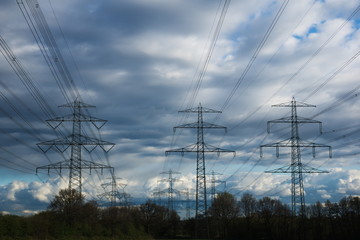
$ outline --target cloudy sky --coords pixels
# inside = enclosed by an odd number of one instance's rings
[[[292,101],[293,96],[297,101],[317,105],[312,108],[297,108],[299,116],[323,122],[321,135],[316,124],[299,125],[299,135],[304,140],[332,146],[332,159],[324,149],[318,149],[314,159],[310,149],[302,149],[302,161],[312,167],[330,171],[325,174],[304,174],[304,181],[307,203],[329,200],[337,201],[345,195],[360,195],[359,140],[360,127],[359,116],[359,79],[360,23],[359,2],[355,0],[314,0],[293,1],[259,0],[255,1],[185,0],[134,0],[130,1],[100,0],[55,1],[51,0],[7,0],[0,3],[0,32],[2,40],[1,52],[5,53],[5,43],[14,55],[8,63],[4,53],[0,57],[0,144],[0,212],[26,214],[45,209],[59,189],[67,187],[68,172],[37,172],[35,168],[66,160],[69,155],[50,150],[44,155],[36,143],[57,139],[57,131],[53,131],[46,123],[50,116],[63,116],[70,113],[68,108],[57,108],[73,96],[68,86],[75,86],[83,101],[97,107],[88,109],[90,115],[109,121],[99,130],[84,124],[85,134],[117,144],[106,154],[96,148],[91,155],[84,152],[83,159],[113,166],[119,183],[126,184],[125,191],[135,199],[153,198],[153,193],[167,188],[166,179],[170,170],[179,173],[174,175],[179,181],[174,186],[179,191],[195,188],[196,155],[192,153],[183,155],[174,154],[165,157],[165,151],[190,145],[196,142],[196,130],[178,130],[173,133],[173,127],[197,121],[196,114],[177,113],[181,110],[199,106],[220,110],[222,114],[204,114],[204,121],[226,126],[228,131],[213,129],[205,132],[205,142],[214,146],[236,151],[236,154],[206,155],[207,173],[215,172],[216,181],[226,181],[226,190],[240,198],[247,191],[259,198],[266,196],[276,197],[288,203],[290,199],[290,175],[263,173],[290,164],[289,149],[281,149],[278,159],[274,148],[265,148],[261,159],[259,145],[277,142],[290,137],[290,127],[285,124],[273,124],[267,133],[267,121],[290,115],[290,108],[271,107],[271,105]],[[45,29],[29,27],[42,12],[73,82],[55,78],[48,66],[59,64],[60,57],[52,58],[47,62],[33,35]],[[83,189],[90,200],[107,190],[101,186],[109,182],[109,172],[84,171]],[[21,65],[29,77],[27,81],[22,81],[12,68],[14,63]],[[26,15],[25,9],[33,9],[38,15]],[[71,125],[64,125],[60,130],[70,133]],[[218,191],[225,191],[225,184],[219,184]]]

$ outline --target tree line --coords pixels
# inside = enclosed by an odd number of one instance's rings
[[[95,201],[85,202],[83,196],[74,190],[65,189],[60,191],[50,203],[47,210],[30,216],[0,215],[0,239],[139,239],[143,240],[150,239],[210,239],[304,239],[309,240],[314,239],[318,240],[327,239],[355,239],[360,233],[360,197],[346,196],[336,203],[328,201],[323,203],[319,202],[307,206],[305,216],[292,216],[289,206],[276,199],[265,197],[258,199],[246,192],[238,201],[232,194],[226,192],[218,194],[209,208],[206,217],[199,218],[181,219],[177,213],[157,204],[150,200],[137,206],[111,207],[99,207]]]

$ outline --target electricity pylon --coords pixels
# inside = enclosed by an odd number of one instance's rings
[[[81,193],[82,189],[82,170],[85,169],[93,170],[98,169],[113,169],[110,166],[96,163],[82,159],[82,147],[90,153],[98,146],[102,148],[106,152],[110,151],[115,144],[86,136],[82,134],[82,122],[91,122],[99,130],[106,122],[106,120],[98,119],[83,113],[82,109],[89,108],[94,108],[95,106],[86,104],[76,99],[74,102],[58,106],[63,107],[71,108],[73,112],[67,116],[55,118],[47,121],[51,127],[55,129],[64,122],[72,122],[72,133],[68,136],[49,141],[45,141],[37,144],[40,149],[45,153],[54,146],[59,152],[65,152],[70,146],[70,159],[60,162],[36,168],[36,172],[39,170],[47,170],[49,174],[51,169],[59,169],[61,174],[62,169],[69,169],[69,179],[68,188],[73,189]]]
[[[158,205],[162,205],[161,196],[163,193],[164,192],[159,189],[161,188],[156,188],[154,192],[153,191],[153,195],[155,199],[155,201],[156,201]]]
[[[110,202],[110,207],[115,207],[119,205],[128,205],[128,202],[129,194],[125,193],[125,190],[126,184],[120,183],[118,183],[117,179],[112,173],[111,181],[103,184],[102,185],[103,189],[107,192],[105,192],[101,194],[97,196],[101,198],[106,198],[111,201]],[[111,187],[111,191],[107,191],[109,187]],[[118,187],[122,189],[120,192]],[[122,204],[119,203],[122,201]]]
[[[197,129],[197,143],[187,146],[183,148],[175,149],[166,151],[166,155],[173,152],[178,152],[182,154],[186,152],[197,152],[196,182],[196,209],[195,218],[207,218],[207,201],[206,182],[205,159],[205,152],[215,152],[219,154],[222,152],[231,152],[235,154],[235,151],[228,150],[219,148],[209,145],[204,142],[204,128],[217,128],[226,129],[226,127],[209,123],[203,121],[203,113],[221,113],[221,111],[214,110],[207,108],[202,107],[200,103],[198,107],[187,109],[178,112],[185,113],[197,113],[198,117],[197,122],[182,125],[174,127],[174,131],[178,128],[193,128]]]
[[[186,190],[180,192],[180,194],[184,194],[186,197],[185,209],[186,213],[186,219],[190,219],[190,213],[191,209],[190,202],[190,191],[188,187],[187,189],[184,189]]]
[[[292,215],[296,216],[298,212],[300,216],[304,216],[305,206],[305,202],[303,180],[303,173],[328,173],[328,171],[319,170],[306,165],[301,162],[301,148],[312,148],[313,157],[315,157],[315,148],[322,147],[328,148],[329,152],[329,156],[331,159],[331,147],[327,145],[319,144],[311,142],[307,142],[300,139],[299,134],[299,124],[314,123],[319,124],[320,134],[322,131],[322,124],[320,121],[299,117],[297,114],[297,107],[315,107],[317,106],[295,101],[294,97],[291,102],[274,105],[272,107],[291,107],[291,117],[284,117],[276,120],[268,121],[267,126],[268,133],[269,132],[271,123],[286,123],[291,124],[291,136],[290,138],[279,142],[262,145],[260,147],[260,154],[262,157],[262,148],[267,147],[276,147],[276,156],[279,157],[279,147],[286,147],[291,149],[291,162],[289,166],[285,166],[271,171],[266,171],[266,173],[291,173],[291,192],[292,196],[291,203]]]
[[[179,179],[173,177],[173,174],[180,174],[180,172],[175,172],[170,169],[169,171],[160,173],[161,174],[168,174],[168,178],[161,179],[160,181],[163,182],[168,182],[169,185],[168,186],[167,190],[164,190],[160,192],[163,193],[167,192],[168,199],[167,206],[170,211],[170,212],[175,210],[174,203],[174,194],[179,192],[177,191],[179,190],[174,189],[174,183],[179,181]]]
[[[221,181],[223,180],[216,179],[215,175],[222,175],[219,173],[215,173],[213,170],[211,173],[211,192],[210,190],[211,198],[211,204],[213,203],[216,196],[216,183],[220,183],[220,184],[224,183],[226,188],[226,181]]]

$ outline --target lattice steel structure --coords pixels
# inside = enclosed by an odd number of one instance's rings
[[[123,206],[127,206],[129,203],[128,198],[129,200],[130,195],[125,192],[125,187],[128,185],[121,183],[120,184],[114,174],[111,175],[113,176],[109,179],[112,181],[102,184],[101,185],[105,192],[97,196],[101,199],[102,199],[106,198],[110,203],[110,207]],[[121,190],[118,189],[120,188]]]
[[[160,191],[160,193],[167,193],[167,200],[168,198],[167,205],[168,209],[171,211],[175,210],[174,203],[174,194],[179,193],[179,191],[175,189],[174,188],[174,184],[180,180],[178,179],[173,177],[174,174],[180,174],[180,172],[176,172],[170,169],[169,171],[160,173],[161,174],[167,174],[168,176],[168,178],[161,179],[160,182],[167,182],[168,184],[168,188],[164,190]]]
[[[223,152],[231,152],[235,154],[235,151],[223,149],[206,144],[204,140],[204,129],[226,129],[226,127],[221,126],[206,122],[203,121],[203,113],[221,113],[221,111],[211,109],[202,107],[200,103],[199,103],[198,107],[187,109],[178,112],[185,113],[196,113],[198,118],[197,122],[182,125],[174,127],[174,131],[178,128],[193,128],[197,129],[197,143],[187,146],[183,148],[174,149],[166,151],[166,155],[174,152],[178,152],[182,154],[186,152],[195,152],[197,155],[196,178],[196,209],[195,218],[207,218],[207,193],[206,184],[205,157],[205,153],[215,152],[219,154]]]
[[[153,195],[155,200],[154,200],[158,205],[162,205],[162,200],[161,196],[163,193],[163,192],[158,186],[156,189],[155,187],[155,191],[151,194]]]
[[[50,149],[54,147],[61,152],[65,152],[70,146],[70,159],[60,162],[36,168],[36,173],[39,170],[47,170],[49,174],[51,169],[55,169],[61,172],[64,168],[69,170],[69,178],[68,189],[74,189],[81,193],[82,191],[82,170],[85,169],[93,170],[98,169],[112,169],[111,166],[100,164],[82,159],[82,148],[86,149],[88,152],[92,152],[95,148],[99,146],[106,152],[110,151],[115,144],[86,136],[82,134],[82,122],[91,122],[99,130],[106,122],[106,120],[99,119],[85,114],[82,109],[89,108],[93,108],[96,106],[89,105],[77,100],[73,102],[59,106],[60,107],[72,108],[72,113],[63,117],[58,117],[47,121],[51,127],[55,129],[64,122],[72,122],[72,131],[70,135],[53,140],[42,142],[37,144],[40,149],[45,153]]]
[[[186,190],[179,192],[182,194],[186,196],[185,205],[185,210],[186,214],[185,215],[186,219],[190,219],[191,206],[190,199],[190,189],[189,188],[185,189]]]
[[[291,148],[291,161],[290,165],[266,172],[267,173],[291,173],[291,192],[292,196],[291,203],[291,208],[293,216],[299,215],[304,216],[305,206],[305,201],[303,179],[303,173],[328,173],[325,171],[310,167],[301,162],[301,148],[312,148],[313,153],[313,157],[315,157],[315,148],[321,147],[328,148],[329,152],[329,157],[332,157],[330,146],[301,140],[299,136],[299,124],[303,124],[312,123],[319,124],[320,132],[322,131],[322,124],[320,121],[299,117],[297,114],[297,107],[315,107],[317,106],[295,101],[294,97],[291,102],[274,105],[272,107],[291,107],[291,116],[281,118],[276,120],[268,121],[267,126],[268,133],[270,130],[270,125],[273,123],[286,123],[291,125],[291,136],[290,138],[279,142],[262,145],[260,147],[260,154],[262,157],[262,149],[265,147],[276,147],[276,156],[279,157],[279,148]]]
[[[214,176],[218,175],[222,175],[219,173],[215,173],[217,172],[212,171],[210,175],[211,175],[211,192],[210,190],[211,198],[211,204],[213,203],[216,196],[217,191],[216,190],[216,185],[217,183],[221,184],[225,184],[225,188],[226,186],[226,181],[223,181],[215,178],[217,177]]]

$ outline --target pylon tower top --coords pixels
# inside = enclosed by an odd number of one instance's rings
[[[71,154],[70,155],[70,159],[60,162],[40,167],[35,170],[46,169],[48,172],[52,169],[62,170],[63,169],[69,169],[69,180],[68,189],[74,189],[81,193],[82,189],[82,169],[102,169],[106,168],[113,169],[110,166],[88,161],[82,159],[82,147],[91,153],[95,148],[99,146],[106,152],[110,151],[115,144],[86,136],[87,135],[82,134],[82,122],[91,122],[99,130],[106,122],[106,120],[95,118],[87,115],[81,110],[85,108],[93,108],[94,106],[84,103],[77,99],[73,102],[59,106],[60,107],[67,107],[72,109],[72,113],[66,116],[54,118],[47,121],[51,127],[55,129],[64,122],[72,122],[72,130],[71,134],[54,140],[46,141],[37,144],[40,149],[45,153],[50,149],[54,147],[61,152],[65,152],[70,147]]]
[[[197,152],[196,182],[196,210],[195,217],[200,218],[207,217],[207,197],[206,180],[205,157],[205,152],[215,152],[219,154],[223,152],[231,152],[235,154],[235,151],[228,150],[212,146],[205,143],[204,138],[204,128],[215,129],[222,129],[226,130],[226,127],[206,122],[203,121],[203,113],[221,113],[221,111],[211,109],[203,107],[200,102],[198,107],[187,109],[178,112],[185,113],[197,113],[198,118],[197,122],[185,124],[178,126],[174,127],[174,131],[178,128],[192,128],[197,129],[197,142],[188,146],[181,148],[166,151],[165,153],[168,154],[173,152],[177,152],[183,154],[186,152]]]
[[[173,175],[178,174],[180,174],[180,172],[174,171],[170,169],[169,171],[162,172],[159,174],[167,174],[168,176],[168,178],[164,178],[158,181],[163,182],[167,182],[168,184],[168,188],[164,190],[163,190],[159,193],[167,193],[168,200],[167,202],[167,206],[170,211],[171,211],[175,210],[174,201],[174,194],[176,194],[180,192],[174,188],[174,185],[175,183],[181,181],[177,178],[173,177]]]
[[[299,136],[299,124],[311,123],[315,123],[319,124],[321,133],[321,122],[315,120],[299,117],[297,114],[297,107],[315,107],[315,105],[305,104],[307,103],[296,102],[294,96],[291,102],[274,105],[272,107],[291,107],[291,115],[287,117],[281,118],[276,120],[268,121],[268,132],[270,132],[270,125],[273,123],[284,123],[291,124],[291,134],[290,138],[279,142],[262,145],[260,147],[260,154],[262,157],[262,149],[265,147],[276,147],[276,156],[279,157],[279,148],[286,147],[291,148],[291,161],[290,165],[266,172],[269,173],[291,173],[292,212],[294,216],[298,213],[303,216],[305,209],[305,196],[303,182],[303,173],[328,173],[325,171],[310,167],[301,162],[301,148],[307,148],[311,147],[313,151],[313,157],[315,157],[315,148],[321,147],[328,148],[329,152],[329,157],[331,157],[331,148],[330,146],[301,140]]]

